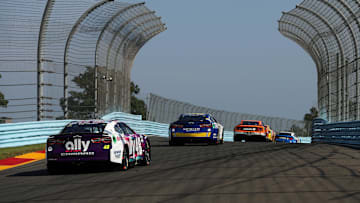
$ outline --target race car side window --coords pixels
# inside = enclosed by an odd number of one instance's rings
[[[124,132],[119,125],[118,123],[115,127],[115,131],[121,134],[126,134]]]
[[[211,115],[210,117],[209,117],[211,122],[216,123],[215,117],[214,119]]]
[[[126,134],[135,134],[128,126],[123,123],[119,123],[119,125],[125,133]]]
[[[216,119],[213,117],[212,118],[215,123],[218,123]]]
[[[131,133],[129,134],[136,134],[130,127],[125,124],[123,125],[126,126],[127,130]]]

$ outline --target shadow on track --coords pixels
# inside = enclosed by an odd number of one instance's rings
[[[85,166],[78,166],[74,165],[72,168],[68,168],[61,170],[63,171],[58,171],[54,173],[50,173],[45,169],[30,171],[22,172],[7,176],[10,177],[14,177],[39,176],[46,176],[65,175],[85,174],[108,173],[107,172],[121,171],[120,170],[120,166],[110,166],[112,167],[102,165],[89,167]],[[135,166],[138,167],[142,167],[140,166]]]

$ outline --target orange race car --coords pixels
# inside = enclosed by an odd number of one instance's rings
[[[242,120],[241,123],[234,128],[234,141],[243,141],[241,140],[248,141],[267,141],[267,130],[262,121],[254,120]]]

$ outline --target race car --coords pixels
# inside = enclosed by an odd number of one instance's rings
[[[271,142],[275,142],[275,132],[271,129],[269,125],[265,125],[266,137],[266,141]]]
[[[234,141],[267,141],[266,131],[266,127],[264,125],[262,121],[254,120],[242,120],[234,129]]]
[[[282,132],[284,131],[280,132],[277,136],[276,134],[275,140],[276,142],[291,143],[300,143],[300,142],[299,138],[297,138],[294,132]]]
[[[182,145],[185,143],[198,143],[219,144],[223,144],[224,140],[224,129],[222,125],[218,122],[216,120],[213,116],[209,114],[199,113],[189,113],[187,114],[181,114],[178,120],[170,124],[169,133],[169,145]]]
[[[151,160],[151,147],[149,138],[145,136],[136,133],[124,123],[116,120],[109,121],[99,120],[84,120],[82,121],[75,121],[68,123],[59,134],[48,137],[46,147],[47,168],[49,172],[56,172],[63,169],[70,169],[73,164],[79,165],[89,163],[93,163],[97,164],[104,163],[119,166],[123,170],[127,170],[131,166],[140,164],[143,165],[149,165]]]

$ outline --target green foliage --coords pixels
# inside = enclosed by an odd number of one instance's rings
[[[140,87],[139,89],[138,85],[134,84],[134,82],[131,82],[131,88],[130,86],[131,96],[131,112],[132,114],[141,115],[144,120],[146,120],[146,116],[147,108],[145,103],[143,100],[139,99],[134,95],[136,95],[140,93]]]
[[[140,89],[137,84],[136,84],[133,82],[131,82],[131,88],[130,86],[131,90],[130,88],[131,96],[132,96],[136,95],[140,93]]]
[[[310,110],[310,113],[305,114],[304,117],[305,127],[304,127],[307,134],[307,136],[311,136],[312,125],[312,121],[319,116],[319,113],[316,107],[312,107]]]
[[[93,117],[93,113],[95,109],[95,103],[94,99],[95,99],[94,83],[95,75],[94,68],[88,66],[86,71],[78,76],[74,77],[73,82],[83,90],[81,92],[73,91],[69,91],[68,106],[68,114],[69,119],[88,119]],[[60,98],[60,104],[63,110],[65,110],[65,102],[64,98]],[[63,119],[59,117],[58,119]]]
[[[310,113],[306,113],[304,116],[304,124],[305,124],[303,128],[296,125],[293,125],[290,130],[290,131],[294,132],[297,136],[302,137],[306,137],[311,136],[312,124],[313,119],[317,118],[319,114],[319,113],[316,107],[312,107],[310,110]]]
[[[95,105],[94,107],[95,101],[95,94],[94,77],[95,75],[94,68],[88,67],[87,66],[87,70],[83,73],[76,77],[72,81],[83,90],[81,92],[75,91],[70,91],[68,101],[68,119],[88,119],[94,117]],[[132,82],[130,88],[131,94],[131,114],[142,115],[143,119],[146,119],[146,112],[147,110],[145,102],[142,100],[137,98],[135,95],[139,94],[140,88]],[[60,104],[64,112],[65,110],[65,102],[64,98],[60,98]],[[56,119],[64,119],[63,117],[59,117]]]
[[[0,107],[7,107],[8,101],[7,99],[6,101],[4,96],[0,91]],[[2,77],[0,73],[0,79]]]
[[[312,122],[313,120],[314,119],[318,117],[319,113],[316,107],[312,107],[310,110],[310,113],[305,114],[304,117],[304,121],[308,121]]]
[[[307,137],[308,135],[305,129],[306,128],[302,128],[296,125],[293,125],[290,129],[290,131],[295,133],[297,135],[295,136],[302,137]]]

